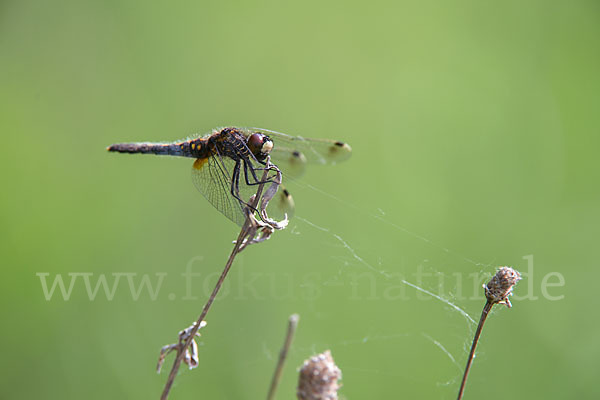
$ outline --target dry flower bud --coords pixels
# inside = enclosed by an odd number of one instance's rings
[[[505,304],[511,308],[511,304],[508,298],[512,293],[513,288],[521,278],[521,276],[519,272],[510,267],[504,266],[506,267],[500,267],[492,279],[484,287],[487,300],[493,304]]]
[[[341,370],[336,366],[329,350],[323,353],[312,357],[304,362],[300,372],[297,394],[298,400],[338,400],[337,392],[340,387],[337,380],[341,379]]]

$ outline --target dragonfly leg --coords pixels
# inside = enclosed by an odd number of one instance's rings
[[[241,165],[240,167],[241,162],[237,161],[232,172],[231,192],[232,196],[238,200],[243,207],[248,207],[254,212],[259,213],[257,209],[249,205],[247,201],[241,198],[239,194],[239,178],[241,171],[240,172]],[[247,181],[247,176],[246,179]]]
[[[255,168],[251,165],[249,166],[247,160],[243,160],[244,168],[244,175],[245,181],[248,186],[263,184],[265,184],[273,182],[273,178],[272,177],[268,178],[264,181],[260,181],[257,176],[255,171],[258,170],[263,170],[266,168]],[[251,173],[254,180],[253,184],[249,180],[248,169],[249,169]]]
[[[239,183],[240,167],[240,163],[241,162],[237,161],[232,172],[231,191],[232,196],[242,203],[246,204],[246,202],[242,199],[241,198],[239,194]]]

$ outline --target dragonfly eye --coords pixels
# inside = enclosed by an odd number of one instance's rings
[[[247,143],[248,147],[251,151],[259,160],[265,158],[271,151],[273,147],[273,143],[269,137],[261,133],[253,133],[248,139]]]

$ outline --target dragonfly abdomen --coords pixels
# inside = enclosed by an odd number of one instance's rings
[[[189,141],[165,144],[159,143],[125,143],[113,144],[107,148],[108,151],[133,154],[135,153],[146,154],[165,155],[198,158],[206,157],[208,150],[206,141],[199,139]]]

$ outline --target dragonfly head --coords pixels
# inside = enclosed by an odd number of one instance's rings
[[[254,155],[259,161],[263,161],[270,153],[273,147],[273,142],[268,136],[261,133],[254,133],[248,137],[247,143],[248,147]]]

